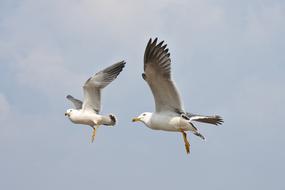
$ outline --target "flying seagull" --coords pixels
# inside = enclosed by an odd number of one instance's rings
[[[223,119],[219,115],[208,116],[200,115],[189,113],[184,111],[180,97],[180,96],[174,83],[171,78],[171,66],[170,53],[168,52],[167,45],[163,45],[164,41],[157,43],[157,37],[153,42],[151,38],[146,47],[144,55],[144,72],[142,75],[143,79],[147,82],[153,94],[155,102],[155,113],[145,112],[132,120],[134,122],[140,121],[141,122],[151,129],[158,130],[178,132],[182,133],[184,141],[187,155],[190,153],[190,144],[187,139],[187,135],[186,131],[189,131],[204,140],[205,138],[198,130],[194,125],[193,121],[203,122],[215,125],[219,125],[223,123]]]
[[[101,104],[100,102],[101,98],[101,90],[113,81],[120,73],[123,69],[125,65],[126,61],[121,61],[106,68],[88,79],[83,86],[84,98],[83,102],[69,95],[68,94],[66,98],[71,101],[74,105],[76,109],[69,109],[65,112],[65,116],[67,116],[73,123],[78,124],[82,124],[87,125],[93,128],[92,138],[91,142],[93,142],[96,134],[96,130],[100,125],[113,126],[115,125],[117,120],[115,116],[111,114],[107,116],[99,115]]]

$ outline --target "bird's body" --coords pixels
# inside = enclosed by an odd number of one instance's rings
[[[164,41],[157,43],[157,37],[153,42],[151,38],[146,47],[144,55],[144,72],[142,75],[143,79],[146,81],[150,88],[154,97],[155,103],[155,112],[151,113],[149,112],[145,112],[133,119],[133,122],[139,121],[143,123],[151,129],[175,132],[182,132],[187,154],[190,152],[190,144],[187,139],[187,135],[185,131],[190,131],[197,136],[204,140],[205,138],[198,130],[194,125],[193,122],[194,121],[202,122],[217,125],[221,124],[223,121],[221,117],[216,115],[210,116],[198,115],[185,112],[180,97],[179,93],[174,83],[171,78],[171,63],[169,50],[165,47],[168,45],[163,45]]]
[[[92,126],[101,125],[105,125],[110,126],[115,125],[116,121],[115,116],[111,115],[107,116],[100,115],[95,112],[90,111],[86,111],[86,112],[81,109],[82,110],[72,110],[72,113],[69,118],[71,122],[75,123],[76,124],[80,124]]]
[[[152,115],[151,116],[149,122],[145,123],[147,127],[148,127],[154,130],[159,130],[173,132],[180,132],[182,128],[183,131],[195,131],[195,129],[188,120],[185,119],[178,114],[173,112],[158,112],[160,113],[155,112],[150,114]]]
[[[101,120],[100,115],[99,115],[94,112],[95,113],[89,112],[85,112],[82,110],[73,110],[72,113],[69,118],[71,122],[72,122],[76,124],[81,124],[85,125],[94,126],[98,123],[99,120]]]
[[[70,120],[72,122],[76,124],[80,124],[87,125],[93,128],[92,142],[94,141],[95,133],[97,128],[102,125],[109,126],[114,126],[116,123],[116,117],[111,114],[107,116],[101,115],[99,114],[101,106],[101,90],[109,84],[118,76],[125,66],[125,62],[121,61],[108,67],[101,71],[97,73],[86,81],[83,87],[84,95],[84,101],[76,99],[70,95],[67,96],[67,99],[71,101],[74,105],[76,109],[68,109],[65,114]]]

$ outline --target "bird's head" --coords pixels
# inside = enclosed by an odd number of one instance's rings
[[[132,122],[141,122],[147,125],[147,127],[150,123],[150,120],[152,115],[153,114],[149,112],[145,112],[139,115],[139,116],[132,119]]]
[[[73,113],[71,112],[74,111],[74,109],[69,109],[65,112],[65,116],[71,117],[69,116]]]

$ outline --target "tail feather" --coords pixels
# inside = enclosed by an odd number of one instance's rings
[[[190,121],[195,121],[207,123],[215,125],[220,125],[224,122],[221,116],[216,115],[212,116],[194,115],[196,114],[187,113],[188,118],[189,116]]]
[[[103,119],[103,124],[107,126],[114,126],[116,124],[117,120],[115,116],[111,114],[108,116],[104,116]]]
[[[116,117],[113,115],[109,115],[110,118],[115,125],[116,122]]]

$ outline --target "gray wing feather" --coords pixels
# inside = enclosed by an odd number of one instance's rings
[[[74,105],[76,109],[81,109],[82,107],[82,103],[83,105],[82,101],[79,100],[74,98],[73,96],[69,95],[67,95],[66,98],[71,101]]]
[[[157,37],[153,42],[151,38],[146,47],[144,57],[144,72],[142,75],[144,79],[148,84],[153,94],[155,100],[156,112],[167,111],[174,111],[178,110],[181,111],[183,110],[181,101],[180,96],[174,83],[171,79],[171,64],[170,53],[168,53],[167,44],[163,45],[164,41],[157,44]]]
[[[87,109],[96,111],[98,113],[100,110],[101,104],[100,106],[101,94],[101,89],[102,89],[112,82],[120,73],[123,69],[126,63],[125,61],[121,61],[108,67],[101,71],[97,73],[92,77],[89,78],[85,83],[83,87],[84,93],[83,109],[87,111]]]

